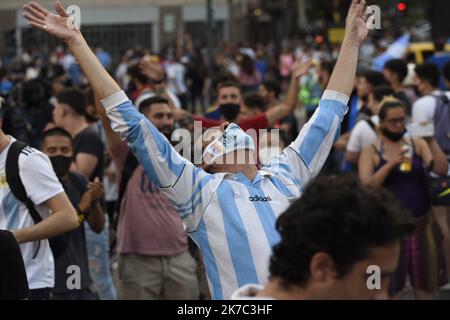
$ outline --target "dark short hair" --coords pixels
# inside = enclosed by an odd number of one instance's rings
[[[394,100],[390,101],[387,101],[383,103],[380,109],[379,114],[379,118],[382,122],[383,121],[386,119],[387,114],[389,111],[389,110],[397,108],[403,108],[405,111],[406,113],[406,106],[399,100]]]
[[[324,60],[325,61],[321,61],[320,66],[320,70],[322,70],[326,71],[331,75],[333,71],[335,65],[332,61]]]
[[[140,83],[145,84],[149,83],[149,78],[144,74],[143,74],[139,65],[139,60],[137,59],[131,62],[130,62],[127,68],[127,74],[132,78],[137,79]]]
[[[238,89],[241,93],[241,88],[240,84],[234,81],[226,81],[218,83],[217,88],[217,93],[219,93],[220,89],[228,87],[234,87]]]
[[[41,146],[43,145],[46,138],[49,137],[56,136],[60,136],[68,138],[70,141],[72,145],[73,143],[73,139],[69,132],[64,129],[60,127],[54,127],[43,132],[41,136],[42,139]]]
[[[375,87],[372,93],[373,97],[376,101],[381,102],[385,96],[394,96],[395,94],[394,90],[389,86],[385,85],[383,85]]]
[[[439,38],[434,39],[434,48],[436,52],[440,52],[444,51],[446,43],[446,39],[442,37],[437,37]]]
[[[233,83],[232,87],[235,84],[237,84],[237,80],[236,78],[231,72],[227,71],[222,71],[215,77],[214,77],[212,81],[214,90],[215,90],[215,93],[218,93],[219,87],[220,84],[232,82]],[[197,67],[199,64],[200,63],[197,63]],[[239,89],[240,91],[240,87],[239,85]]]
[[[263,97],[260,95],[256,93],[247,93],[244,98],[244,102],[245,106],[252,110],[258,110],[262,112],[265,112],[267,108],[266,104]]]
[[[59,103],[62,103],[68,105],[76,114],[81,115],[79,116],[85,115],[85,97],[84,92],[77,88],[66,88],[56,95],[56,98]]]
[[[406,77],[407,77],[408,71],[407,65],[405,61],[402,59],[395,59],[388,61],[383,68],[397,75],[398,76],[400,81],[403,82]]]
[[[433,87],[439,87],[440,76],[440,72],[438,67],[434,64],[430,63],[423,63],[423,64],[416,66],[415,71],[416,74],[421,80],[426,81]]]
[[[166,98],[159,96],[153,96],[153,97],[146,99],[141,102],[139,106],[139,112],[144,113],[142,114],[149,112],[150,109],[153,104],[165,104],[170,105],[168,100]]]
[[[270,262],[270,277],[279,279],[285,288],[292,286],[302,287],[306,285],[310,276],[310,263],[313,256],[319,252],[328,253],[333,259],[338,277],[344,277],[351,269],[354,264],[369,257],[373,248],[390,246],[403,239],[413,231],[415,226],[409,215],[398,203],[395,197],[387,191],[380,189],[374,189],[361,185],[355,177],[349,176],[331,177],[318,177],[307,185],[301,198],[295,201],[277,220],[276,227],[281,236],[281,241],[274,247]]]
[[[443,70],[443,75],[446,80],[450,82],[450,62],[449,62],[445,64]]]
[[[85,100],[86,106],[90,105],[94,105],[95,107],[95,99],[94,92],[91,86],[88,86],[84,91],[85,96]]]
[[[361,73],[360,77],[365,78],[368,83],[374,87],[382,85],[388,85],[388,83],[386,79],[383,74],[383,73],[377,71],[371,70],[369,70],[362,73]]]
[[[268,80],[270,81],[266,81],[262,84],[268,92],[274,92],[275,96],[275,98],[278,98],[281,93],[281,88],[279,82],[272,80]]]

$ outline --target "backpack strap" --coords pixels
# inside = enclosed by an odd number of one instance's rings
[[[19,158],[20,154],[24,152],[24,149],[29,146],[21,141],[15,141],[10,147],[8,151],[5,168],[7,182],[11,191],[16,198],[23,203],[24,203],[33,219],[36,224],[42,221],[41,217],[37,211],[32,200],[28,197],[24,186],[19,173]]]
[[[444,105],[446,105],[450,107],[450,100],[445,92],[442,91],[438,93],[440,94],[429,94],[437,100],[439,101],[440,100],[442,101]]]
[[[369,118],[367,119],[363,119],[366,121],[373,131],[376,131],[376,127],[374,122]]]
[[[19,158],[20,154],[26,152],[25,148],[29,146],[21,141],[15,140],[11,145],[8,151],[6,161],[5,167],[6,179],[9,187],[13,195],[20,201],[25,205],[35,224],[37,224],[43,220],[37,211],[32,200],[28,197],[24,186],[19,173]],[[36,252],[33,257],[35,258],[39,250],[40,245],[40,241],[38,241],[38,247]]]
[[[437,111],[437,108],[440,104],[444,108],[450,108],[450,100],[447,95],[445,91],[440,91],[439,94],[432,94],[430,95],[436,99],[436,107],[434,115],[434,123],[439,122],[440,116]],[[450,128],[447,128],[447,138],[449,138],[450,140]],[[447,154],[447,157],[450,164],[450,154]],[[450,122],[450,109],[448,113],[449,119],[448,119]],[[446,150],[442,150],[446,153],[447,153]]]

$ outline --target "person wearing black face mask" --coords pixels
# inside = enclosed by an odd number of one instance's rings
[[[398,268],[393,278],[395,279],[391,284],[390,292],[392,296],[399,295],[404,287],[408,276],[410,275],[416,299],[424,299],[431,298],[436,288],[447,283],[445,265],[440,240],[427,237],[427,229],[434,227],[434,223],[429,219],[431,206],[427,184],[427,180],[425,168],[442,175],[446,173],[448,167],[445,155],[440,149],[434,139],[430,139],[429,145],[424,139],[414,138],[407,134],[405,125],[407,114],[403,103],[395,99],[386,99],[382,104],[379,114],[380,122],[380,133],[375,143],[364,149],[359,160],[359,177],[364,184],[377,188],[383,187],[391,191],[408,211],[417,223],[417,229],[412,236],[405,241]],[[432,248],[436,248],[437,255],[431,255]]]
[[[220,115],[220,120],[215,120],[199,116],[194,116],[193,119],[197,121],[201,121],[203,127],[208,128],[219,126],[225,121],[238,124],[241,129],[245,131],[252,129],[257,130],[262,129],[266,129],[275,125],[281,120],[294,112],[297,105],[297,96],[300,89],[299,82],[300,78],[307,74],[312,65],[312,61],[302,63],[298,61],[293,66],[291,72],[291,82],[287,93],[284,100],[280,103],[270,108],[264,112],[262,111],[255,115],[247,117],[241,112],[243,103],[241,88],[239,84],[233,81],[226,81],[218,84],[217,88],[218,94],[217,104]]]
[[[103,211],[99,203],[103,193],[103,188],[98,178],[89,184],[85,177],[76,173],[70,172],[70,167],[73,160],[73,142],[69,133],[63,129],[56,127],[43,133],[41,150],[49,157],[55,172],[66,192],[72,204],[77,210],[80,223],[78,228],[68,233],[69,240],[67,249],[62,255],[55,259],[55,286],[53,292],[53,299],[70,300],[88,300],[95,299],[95,295],[90,290],[91,281],[89,273],[88,260],[83,221],[86,220],[93,231],[100,233],[103,229],[105,220]],[[72,265],[80,266],[81,284],[81,289],[69,290],[67,287],[67,268]]]
[[[222,116],[226,121],[232,121],[238,117],[240,110],[240,104],[234,103],[225,103],[220,105],[219,104],[219,109]]]

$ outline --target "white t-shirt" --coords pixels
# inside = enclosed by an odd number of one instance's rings
[[[47,218],[51,213],[49,209],[42,204],[49,199],[65,191],[64,190],[54,172],[49,158],[41,152],[31,147],[26,147],[19,157],[19,173],[28,196],[36,206],[36,209],[43,219]],[[53,257],[48,240],[41,240],[39,250],[37,256],[33,259],[38,247],[39,241],[25,243],[20,245],[21,250],[26,269],[29,287],[30,289],[51,288],[54,286],[54,262]],[[14,197],[7,183],[5,169],[7,154],[11,144],[16,140],[11,137],[11,142],[0,154],[0,229],[11,230],[21,229],[33,226],[34,222],[25,205]]]
[[[412,108],[412,122],[419,123],[433,121],[436,107],[436,98],[429,95],[417,99]],[[432,92],[433,95],[439,95],[441,91],[437,90]],[[450,99],[450,92],[446,92],[447,97]]]
[[[105,200],[108,202],[116,201],[118,198],[118,187],[116,181],[111,181],[108,176],[104,175],[103,179],[103,183],[105,192],[104,197],[105,195]],[[117,173],[116,167],[113,161],[112,160],[110,166],[109,164],[108,170],[112,171],[116,173]]]
[[[171,63],[167,65],[166,70],[168,79],[167,84],[168,82],[168,86],[171,91],[178,95],[184,94],[187,92],[187,88],[184,81],[185,69],[183,65],[179,63]]]
[[[174,108],[179,109],[181,109],[181,103],[179,99],[178,98],[175,93],[168,88],[166,88],[166,93],[169,97],[173,104]]]
[[[370,126],[366,120],[360,120],[355,126],[351,132],[349,140],[347,146],[347,151],[354,152],[359,152],[367,146],[374,143],[377,137],[376,132]],[[377,126],[379,125],[379,117],[376,115],[371,117],[372,122]]]

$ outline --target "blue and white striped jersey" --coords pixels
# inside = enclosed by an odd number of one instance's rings
[[[348,97],[338,92],[326,91],[317,110],[309,122],[304,126],[296,140],[257,174],[252,182],[242,173],[234,174],[228,173],[210,174],[197,167],[177,153],[166,138],[154,127],[148,119],[137,111],[122,90],[103,100],[102,104],[106,108],[113,130],[120,133],[127,142],[143,166],[148,176],[171,200],[184,223],[187,232],[199,247],[204,260],[210,291],[214,299],[228,299],[235,290],[249,283],[266,284],[269,274],[268,269],[271,249],[280,239],[275,227],[276,219],[290,204],[301,195],[303,185],[319,173],[339,132],[340,124],[347,110]]]

